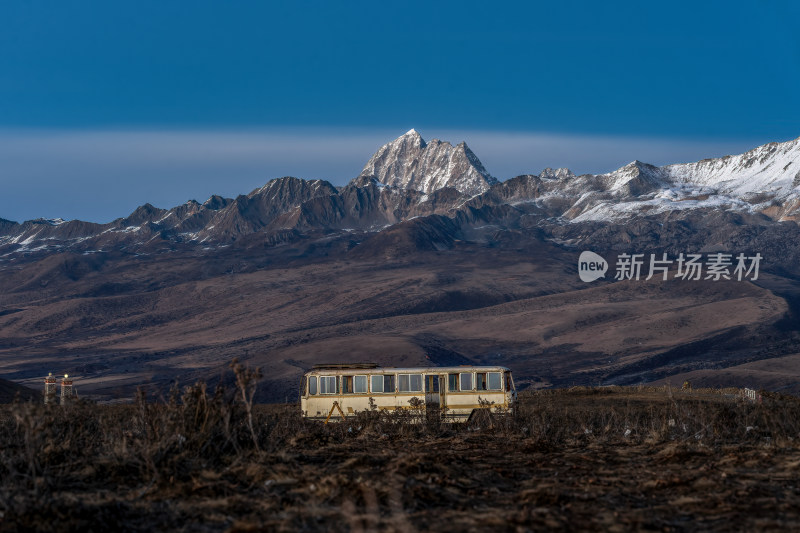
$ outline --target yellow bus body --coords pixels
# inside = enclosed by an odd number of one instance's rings
[[[340,421],[355,416],[358,412],[374,409],[385,411],[416,408],[428,411],[437,410],[445,421],[467,421],[478,409],[489,409],[493,412],[507,412],[512,408],[517,396],[511,372],[508,368],[500,366],[476,366],[396,368],[373,365],[319,365],[303,375],[301,386],[301,415],[309,419],[326,421]]]

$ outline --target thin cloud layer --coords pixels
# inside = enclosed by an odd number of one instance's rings
[[[231,197],[251,191],[271,179],[289,175],[304,178],[321,178],[341,186],[357,175],[377,148],[406,131],[337,129],[235,131],[70,131],[0,130],[0,218],[21,221],[40,217],[89,220],[103,222],[126,215],[146,201],[164,209],[194,199],[202,202],[214,193]],[[538,173],[545,167],[570,167],[576,174],[608,172],[636,159],[655,164],[684,162],[746,151],[765,141],[702,141],[551,134],[422,129],[424,139],[438,138],[455,143],[465,140],[491,173],[502,180],[524,173]]]

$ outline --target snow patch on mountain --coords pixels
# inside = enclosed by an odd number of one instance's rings
[[[567,168],[563,168],[553,169],[548,167],[543,170],[538,176],[542,179],[559,180],[573,178],[575,177],[574,173],[569,169]]]

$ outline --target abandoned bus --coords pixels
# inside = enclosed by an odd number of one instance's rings
[[[342,364],[338,365],[317,365],[303,376],[300,389],[302,416],[311,419],[328,421],[345,419],[359,412],[373,408],[381,410],[410,409],[413,403],[429,412],[436,411],[447,421],[466,421],[479,409],[488,408],[494,411],[508,411],[516,400],[516,392],[510,369],[499,366],[469,366],[422,368],[399,368],[379,367],[375,364]]]

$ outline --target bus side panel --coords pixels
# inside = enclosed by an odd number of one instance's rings
[[[446,405],[445,418],[454,421],[466,421],[475,409],[488,408],[494,410],[506,410],[508,407],[508,399],[504,391],[479,391],[457,392],[450,391],[446,395]]]

